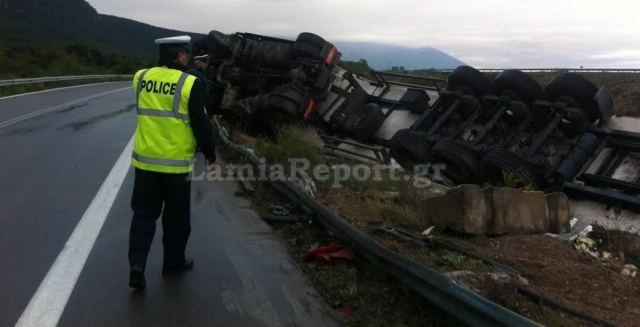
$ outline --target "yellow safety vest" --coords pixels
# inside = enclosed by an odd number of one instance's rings
[[[177,70],[164,67],[156,67],[138,71],[133,80],[133,87],[136,93],[138,119],[132,156],[132,165],[143,170],[167,173],[186,173],[192,170],[195,153],[196,143],[189,121],[188,108],[190,94],[196,78],[189,74]]]

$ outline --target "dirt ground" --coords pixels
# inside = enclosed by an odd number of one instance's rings
[[[640,277],[632,278],[621,275],[621,264],[613,260],[609,263],[596,262],[592,259],[575,251],[569,242],[559,240],[546,235],[523,235],[521,236],[506,236],[490,239],[487,246],[483,246],[479,250],[484,253],[519,270],[529,282],[532,289],[566,305],[576,308],[595,317],[613,322],[620,326],[638,326],[640,322]]]
[[[606,320],[620,326],[640,326],[640,277],[633,278],[622,276],[620,272],[622,264],[614,259],[606,263],[598,262],[574,250],[571,243],[543,235],[524,235],[489,238],[483,237],[466,238],[446,236],[446,239],[477,253],[506,264],[521,272],[532,290],[562,304],[567,305],[596,318]],[[391,250],[429,267],[444,273],[448,271],[472,271],[478,273],[489,271],[488,267],[479,261],[466,258],[448,251],[435,251],[387,236],[371,233],[372,237]],[[538,305],[517,294],[515,285],[481,285],[483,295],[524,315],[550,326],[560,326],[591,325],[586,321],[571,317],[558,311]],[[363,230],[370,230],[370,226],[381,219],[373,215],[367,207],[356,203],[366,203],[362,195],[343,189],[334,189],[319,195],[329,207]],[[414,219],[403,224],[381,217],[384,222],[393,226],[406,228],[419,234],[427,225],[426,220]]]

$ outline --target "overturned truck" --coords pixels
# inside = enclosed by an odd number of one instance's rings
[[[305,122],[317,128],[327,151],[382,162],[394,160],[403,167],[448,185],[465,184],[487,184],[550,191],[562,190],[570,195],[640,210],[640,174],[620,175],[619,169],[640,151],[640,133],[606,128],[613,113],[613,99],[606,86],[598,87],[580,75],[566,72],[557,75],[543,88],[530,76],[518,70],[504,70],[493,79],[469,66],[458,67],[445,80],[372,71],[369,78],[352,74],[339,66],[340,52],[329,42],[314,34],[302,33],[293,41],[246,33],[224,34],[212,30],[206,40],[213,67],[208,77],[214,82],[213,96],[220,100],[218,112],[251,134],[274,135],[285,124]]]

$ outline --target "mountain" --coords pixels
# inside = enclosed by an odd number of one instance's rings
[[[145,57],[155,57],[157,50],[153,40],[157,38],[181,34],[194,35],[198,34],[162,28],[115,16],[100,14],[88,3],[83,0],[0,0],[0,45],[4,46],[25,45],[35,46],[39,45],[54,46],[79,43],[99,49],[109,53],[125,53],[132,56]]]
[[[437,49],[429,47],[414,48],[392,45],[362,42],[333,42],[342,54],[342,60],[357,61],[360,59],[365,59],[370,67],[379,70],[385,70],[390,69],[395,66],[402,66],[408,70],[424,69],[433,68],[440,69],[455,68],[465,63]]]

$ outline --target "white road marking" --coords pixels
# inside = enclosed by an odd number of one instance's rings
[[[0,101],[3,100],[17,97],[30,95],[49,92],[68,89],[84,87],[104,84],[108,84],[126,82],[132,82],[130,81],[115,81],[113,82],[105,82],[95,83],[76,85],[64,87],[54,88],[43,90],[25,93],[18,94],[2,97],[0,97]]]
[[[84,102],[108,95],[126,90],[130,90],[132,87],[124,87],[117,89],[95,94],[90,96],[78,99],[72,101],[49,107],[28,114],[22,115],[17,117],[0,123],[0,129],[10,126],[28,119],[43,115],[44,114],[67,108],[71,106],[80,104]]]
[[[62,314],[74,287],[90,253],[124,180],[130,165],[130,159],[134,138],[132,137],[123,151],[75,228],[73,232],[35,293],[16,324],[17,327],[51,327],[56,326]]]

